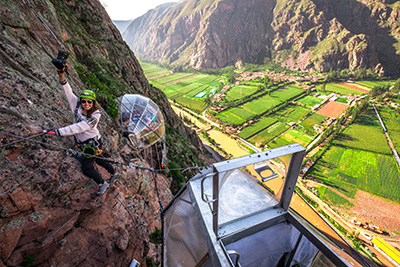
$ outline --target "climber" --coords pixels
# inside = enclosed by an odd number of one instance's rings
[[[94,180],[99,186],[98,196],[104,194],[111,183],[121,175],[116,171],[110,163],[97,156],[102,153],[100,136],[97,126],[101,115],[100,110],[100,106],[96,101],[96,96],[94,92],[90,90],[83,90],[79,97],[79,98],[74,94],[64,75],[68,68],[66,61],[68,56],[67,52],[60,51],[57,58],[52,60],[52,63],[56,66],[60,81],[61,84],[74,117],[74,123],[68,126],[58,129],[44,130],[43,132],[48,134],[60,136],[69,136],[73,134],[78,147],[83,151],[82,164],[83,173]],[[95,167],[94,162],[103,167],[110,173],[111,177],[106,181],[104,181],[101,175]]]

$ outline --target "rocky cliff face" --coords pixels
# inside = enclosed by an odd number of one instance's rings
[[[73,138],[46,136],[42,135],[31,139],[39,142],[19,142],[0,149],[0,266],[37,264],[43,266],[128,266],[133,258],[144,264],[146,257],[159,261],[160,248],[149,242],[149,236],[156,228],[161,229],[158,202],[154,180],[156,179],[162,202],[166,205],[172,195],[170,190],[171,178],[138,169],[118,167],[124,176],[100,198],[94,197],[99,187],[81,172],[80,162],[66,155],[64,148],[73,148]],[[74,1],[39,0],[31,1],[35,9],[46,22],[70,53],[70,66],[68,79],[75,93],[87,88],[96,91],[100,103],[104,109],[99,128],[102,134],[106,156],[122,162],[146,167],[159,167],[154,155],[156,151],[138,154],[129,147],[126,139],[121,136],[117,119],[117,106],[113,99],[125,93],[139,93],[152,98],[163,110],[168,130],[167,141],[174,144],[170,146],[169,150],[182,155],[189,149],[193,151],[192,159],[197,157],[196,150],[199,146],[199,140],[174,114],[164,94],[149,85],[137,60],[104,10],[99,1]],[[23,1],[2,0],[0,7],[0,131],[0,146],[16,140],[12,135],[26,137],[41,132],[43,128],[58,128],[72,123],[72,116],[58,81],[51,59],[56,56],[60,47]],[[104,178],[108,178],[108,173],[100,168]],[[181,146],[177,139],[187,142]]]
[[[234,64],[238,60],[251,63],[263,63],[265,59],[279,62],[291,69],[301,70],[326,71],[333,69],[348,68],[352,69],[361,67],[374,68],[392,75],[400,75],[400,30],[399,14],[400,6],[399,1],[371,0],[337,0],[333,1],[323,0],[254,0],[250,1],[236,0],[221,0],[209,1],[187,0],[162,11],[155,9],[133,22],[123,34],[127,42],[138,55],[144,59],[175,65],[189,66],[197,69],[206,68],[216,68]]]
[[[161,11],[161,7],[154,9],[132,23],[124,33],[124,37],[133,50],[143,59],[156,60],[160,62],[175,65],[184,65],[196,68],[218,68],[233,64],[240,60],[251,62],[262,63],[268,53],[266,49],[271,41],[270,37],[272,16],[274,1],[255,0],[245,1],[240,0],[220,1],[208,1],[188,0],[169,7]]]

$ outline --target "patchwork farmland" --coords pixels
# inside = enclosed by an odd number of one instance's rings
[[[326,87],[326,92],[315,92],[308,95],[302,86],[297,84],[281,82],[264,82],[263,78],[258,77],[253,80],[245,80],[241,75],[241,80],[229,86],[223,86],[226,78],[222,76],[188,73],[176,73],[145,62],[142,66],[150,82],[155,86],[163,91],[171,101],[200,114],[208,107],[207,100],[212,98],[214,104],[208,112],[219,123],[229,127],[235,127],[237,136],[261,147],[274,147],[285,144],[296,142],[306,146],[326,127],[323,123],[328,117],[337,118],[347,107],[347,100],[343,98],[338,98],[342,101],[330,101],[331,93],[328,89],[334,88],[329,83]]]
[[[340,192],[350,198],[354,198],[356,188],[400,202],[400,173],[396,163],[392,155],[381,127],[372,107],[369,107],[367,111],[359,116],[350,127],[346,128],[334,141],[332,145],[317,163],[311,169],[308,174],[309,178],[312,178],[334,187]]]
[[[323,153],[307,173],[305,177],[307,182],[312,182],[321,200],[341,211],[359,213],[361,208],[370,210],[354,200],[366,194],[372,194],[400,202],[400,196],[397,189],[400,185],[400,176],[399,171],[374,113],[369,109],[363,113],[352,123],[352,106],[367,95],[376,86],[388,85],[385,81],[373,82],[369,81],[320,84],[311,89],[305,84],[298,84],[279,79],[267,82],[258,71],[257,76],[242,72],[232,84],[226,84],[227,76],[209,75],[197,73],[177,73],[149,65],[143,65],[146,75],[152,84],[163,91],[179,110],[183,109],[214,125],[215,129],[208,127],[194,128],[212,137],[215,144],[231,153],[248,153],[241,141],[245,141],[262,150],[283,146],[297,142],[303,146],[313,150],[309,153],[311,158],[319,149]],[[399,115],[396,108],[389,105],[378,105],[379,110],[397,151],[400,145],[400,124],[397,119]],[[335,129],[335,121],[347,122],[336,138],[329,142],[315,145],[315,141],[325,133],[327,129]],[[383,225],[392,231],[398,229],[395,218],[386,218]],[[361,216],[367,220],[373,220],[371,213]],[[384,206],[384,200],[376,199],[377,203]],[[362,201],[367,203],[370,195]],[[249,80],[249,76],[255,77]],[[341,116],[345,112],[346,117]],[[393,103],[397,103],[394,98]]]

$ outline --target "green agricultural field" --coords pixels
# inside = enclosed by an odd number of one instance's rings
[[[296,101],[297,102],[304,105],[308,107],[312,107],[317,104],[320,104],[323,100],[323,99],[309,95],[306,96]]]
[[[225,110],[225,111],[218,113],[215,117],[218,119],[231,125],[238,125],[243,124],[246,120],[239,116],[233,113],[232,110]]]
[[[274,123],[278,121],[274,118],[268,117],[263,117],[257,122],[245,128],[240,132],[239,137],[246,139],[254,135],[273,124]]]
[[[327,118],[326,116],[316,113],[314,113],[305,120],[300,124],[305,130],[308,134],[315,135],[316,133],[314,129],[312,128],[316,125],[320,125],[320,124],[323,120]]]
[[[314,177],[325,183],[334,187],[347,196],[348,191],[353,195],[352,187],[360,189],[400,202],[400,173],[396,162],[389,148],[384,135],[378,121],[372,108],[371,107],[364,112],[347,128],[335,139],[332,145],[322,157],[309,171],[308,176]]]
[[[348,100],[346,98],[338,97],[339,98],[335,101],[341,103],[348,104]]]
[[[141,63],[147,77],[152,85],[163,91],[167,96],[170,99],[198,113],[204,110],[206,106],[204,102],[204,98],[199,98],[195,97],[198,93],[202,92],[209,94],[212,89],[219,89],[220,83],[218,80],[220,77],[213,75],[186,73],[173,73],[169,70],[147,63]],[[158,76],[163,74],[167,74],[159,78]]]
[[[355,83],[360,85],[369,89],[373,89],[376,86],[382,86],[391,85],[394,83],[390,81],[357,81]]]
[[[254,113],[255,115],[264,113],[265,112],[272,108],[281,103],[282,102],[277,99],[267,95],[265,95],[261,97],[250,102],[244,104],[239,107],[243,109]]]
[[[325,89],[327,91],[337,93],[341,95],[346,95],[350,94],[359,96],[367,94],[364,92],[349,88],[349,87],[335,83],[327,83]],[[316,86],[318,90],[322,90],[321,89],[323,85],[321,84]]]
[[[198,113],[202,112],[206,107],[206,104],[202,101],[200,101],[188,98],[181,96],[175,96],[177,97],[173,97],[172,100],[194,111]]]
[[[218,114],[216,118],[221,120],[229,124],[233,125],[237,125],[249,120],[260,114],[261,114],[273,108],[283,102],[300,94],[305,91],[301,90],[292,85],[291,87],[279,89],[271,93],[271,95],[264,95],[258,98],[244,104],[238,107],[232,108],[224,111]],[[237,116],[235,118],[229,119],[229,114],[233,113]],[[243,120],[237,120],[239,116]],[[241,123],[238,122],[241,121]]]
[[[170,75],[172,72],[169,70],[159,70],[161,71],[157,71],[147,74],[145,74],[146,78],[150,80],[154,78],[152,77],[156,77],[162,75]]]
[[[354,123],[350,126],[334,140],[334,144],[337,146],[347,147],[351,148],[364,150],[388,155],[392,155],[391,151],[389,147],[385,136],[373,109],[370,107],[367,111],[363,113],[356,119]]]
[[[181,79],[188,76],[193,75],[192,73],[173,73],[173,74],[157,78],[151,80],[153,80],[153,81],[164,85],[173,81]]]
[[[324,194],[319,196],[325,203],[339,207],[339,208],[350,209],[355,206],[354,205],[351,201],[333,191],[332,189],[324,187],[327,190],[324,190]]]
[[[278,147],[295,143],[298,143],[304,147],[306,147],[313,139],[313,138],[295,129],[293,129],[286,132],[281,136],[269,144],[269,147],[272,148]]]
[[[381,107],[377,107],[378,110],[387,130],[390,137],[398,153],[400,152],[400,119],[397,115],[397,110],[388,108],[388,107],[383,108]]]
[[[235,85],[237,86],[233,86],[226,94],[226,100],[230,101],[234,101],[251,95],[255,93],[258,89],[258,87],[246,85]]]
[[[296,122],[296,123],[305,116],[311,112],[311,110],[307,108],[299,106],[296,106],[290,105],[283,109],[282,109],[275,113],[275,116],[278,116],[280,121],[287,122]]]
[[[212,75],[201,74],[197,74],[196,76],[191,77],[184,81],[188,83],[196,82],[202,84],[207,84],[211,86],[215,86],[218,89],[220,83],[217,81],[219,78],[218,76]]]
[[[148,63],[140,62],[140,64],[145,74],[147,74],[158,71],[162,70],[166,70],[165,68],[159,67],[159,66]]]
[[[271,93],[271,97],[278,99],[283,102],[301,94],[302,93],[304,93],[304,90],[298,88],[300,88],[301,87],[294,85],[290,85],[286,87],[276,90]]]
[[[261,142],[264,144],[268,143],[271,140],[275,137],[279,135],[289,128],[290,126],[282,122],[278,121],[267,128],[260,132],[256,135],[247,140],[253,143]]]
[[[307,175],[318,179],[322,182],[334,187],[342,193],[348,194],[349,187],[355,187],[365,191],[393,199],[400,202],[400,192],[398,189],[400,185],[400,174],[396,162],[392,156],[382,154],[378,154],[374,152],[343,147],[333,145],[311,169]]]

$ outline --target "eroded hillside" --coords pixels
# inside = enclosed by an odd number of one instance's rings
[[[287,67],[296,70],[323,71],[346,68],[353,69],[362,67],[374,69],[382,75],[400,75],[400,51],[400,5],[399,1],[345,0],[292,0],[288,1],[278,0],[253,0],[249,1],[237,0],[222,0],[208,1],[188,0],[166,8],[159,7],[132,22],[124,33],[124,38],[138,56],[146,60],[198,69],[226,67],[240,61],[259,64],[268,61],[278,62]]]

